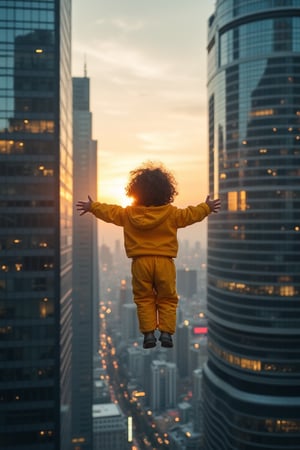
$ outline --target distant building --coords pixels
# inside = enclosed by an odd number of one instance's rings
[[[131,380],[134,379],[139,383],[144,386],[143,380],[144,382],[144,360],[143,355],[145,351],[140,347],[130,346],[132,347],[127,347],[127,361],[128,373],[130,377]]]
[[[209,19],[208,42],[209,187],[209,193],[222,199],[222,207],[219,215],[211,215],[208,220],[207,297],[209,323],[208,362],[203,369],[204,422],[205,450],[266,449],[286,450],[299,448],[300,438],[300,258],[300,76],[300,0],[289,1],[217,0],[214,14]]]
[[[206,317],[191,321],[191,332],[192,337],[191,338],[192,344],[190,348],[190,362],[189,373],[192,374],[194,370],[198,369],[203,367],[207,360],[207,341],[208,343],[207,337],[208,329],[207,318]]]
[[[122,334],[122,340],[127,342],[138,339],[141,335],[139,328],[137,314],[136,309],[136,305],[133,303],[129,304],[125,303],[121,308],[120,330]]]
[[[158,412],[169,408],[173,408],[176,406],[177,398],[177,371],[176,364],[163,361],[153,360],[151,366],[151,378],[152,384],[151,391],[150,406],[152,410]]]
[[[93,385],[93,398],[94,404],[105,403],[109,403],[110,399],[109,387],[107,381],[105,380],[100,379],[98,380],[94,380]]]
[[[154,358],[153,353],[155,353],[156,349],[152,350],[152,351],[148,349],[144,350],[141,349],[142,351],[143,366],[143,370],[142,385],[147,394],[146,401],[149,406],[150,406],[150,402],[152,389],[152,384],[151,367],[152,361]]]
[[[74,230],[73,241],[73,343],[72,370],[72,434],[73,448],[78,450],[80,441],[80,450],[92,450],[92,414],[93,392],[93,356],[98,355],[99,328],[99,305],[97,238],[97,224],[89,214],[82,217],[78,214],[73,215],[73,226]],[[90,80],[85,76],[73,78],[73,141],[74,163],[73,188],[75,201],[82,200],[89,194],[93,198],[97,197],[97,143],[92,138],[92,115],[89,109],[90,85]]]
[[[168,447],[169,450],[203,450],[202,442],[202,438],[200,434],[196,432],[188,425],[183,425],[181,426],[177,426],[172,428],[169,433],[170,444]]]
[[[93,446],[93,450],[128,450],[127,441],[127,426],[125,417],[117,404],[111,403],[107,403],[105,404],[97,404],[93,405],[93,431],[94,435]]]
[[[193,395],[192,399],[193,415],[193,422],[194,430],[198,432],[203,433],[203,394],[202,390],[203,378],[203,373],[202,369],[197,369],[193,371],[193,378],[192,389]]]
[[[69,448],[71,437],[72,279],[72,217],[74,208],[72,193],[72,91],[71,68],[71,0],[58,0],[36,1],[0,1],[0,52],[1,56],[0,93],[0,281],[1,378],[0,447],[6,450],[22,449],[39,450],[65,450]]]
[[[178,374],[180,378],[185,378],[190,376],[189,370],[190,368],[190,355],[191,333],[191,328],[188,323],[184,323],[177,326],[176,331],[176,342],[175,349],[176,359],[176,363],[178,370]]]
[[[197,270],[180,269],[178,270],[177,271],[177,290],[179,295],[187,298],[191,298],[193,295],[197,293]]]
[[[182,402],[178,403],[178,410],[181,424],[186,424],[190,422],[192,417],[192,407],[190,403],[186,402]]]
[[[127,334],[130,335],[137,335],[138,322],[137,318],[136,305],[133,301],[132,293],[131,284],[130,280],[126,277],[121,280],[121,284],[119,292],[118,315],[118,319],[122,325],[122,334],[124,331],[124,338]],[[125,324],[123,315],[126,314],[125,323],[128,319],[131,323]],[[126,329],[127,326],[132,327],[133,325],[133,329]],[[124,308],[125,305],[129,305],[129,308]]]

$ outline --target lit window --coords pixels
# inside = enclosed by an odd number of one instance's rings
[[[260,110],[252,111],[250,113],[251,116],[267,116],[274,115],[274,110],[272,109],[264,109]]]
[[[40,306],[40,317],[42,318],[46,318],[47,316],[47,305],[43,303]]]
[[[238,197],[237,192],[228,192],[228,210],[231,211],[237,211],[238,203]]]
[[[294,286],[290,286],[286,285],[287,286],[281,286],[280,289],[280,295],[284,297],[293,297],[295,294],[295,290]]]
[[[240,199],[238,200],[240,200],[239,204],[240,208],[241,211],[245,211],[246,209],[246,191],[241,191],[239,194]]]

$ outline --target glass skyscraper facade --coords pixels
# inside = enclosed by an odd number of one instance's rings
[[[222,211],[209,219],[208,236],[208,265],[209,357],[203,372],[205,450],[299,449],[300,437],[300,167],[300,0],[217,0],[214,14],[209,19],[208,42],[209,177],[209,191],[222,199]]]
[[[73,219],[73,342],[72,365],[72,450],[93,450],[93,426],[92,415],[93,393],[93,356],[99,358],[99,293],[98,260],[97,222],[92,215],[81,216],[77,213]],[[97,199],[97,141],[92,140],[92,114],[90,110],[90,79],[86,76],[73,78],[73,153],[74,157],[73,186],[74,200],[85,199],[89,194],[93,199]]]
[[[65,450],[70,448],[71,436],[71,366],[72,218],[73,207],[72,190],[72,85],[70,69],[71,47],[71,0],[0,0],[0,262],[0,448],[7,450]]]

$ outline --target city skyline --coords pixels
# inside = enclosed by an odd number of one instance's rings
[[[146,160],[161,161],[172,170],[178,180],[179,196],[174,200],[177,207],[204,201],[208,192],[207,141],[206,46],[207,21],[213,10],[214,2],[209,0],[201,2],[194,0],[184,3],[179,0],[167,0],[156,4],[137,0],[89,1],[89,7],[77,0],[73,3],[73,63],[72,76],[83,76],[85,61],[92,88],[91,107],[93,114],[93,135],[99,143],[99,166],[98,200],[124,204],[125,198],[124,187],[127,182],[129,171]],[[203,240],[206,234],[206,223],[179,232],[183,239],[187,237],[192,241]],[[98,224],[105,243],[113,242],[115,238],[122,238],[122,231],[112,225]],[[89,192],[82,192],[85,197]]]

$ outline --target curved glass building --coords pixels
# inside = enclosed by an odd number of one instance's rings
[[[300,448],[300,16],[300,0],[217,0],[214,14],[209,18],[208,45],[209,155],[209,188],[211,193],[222,198],[222,211],[209,219],[208,236],[208,289],[209,331],[209,357],[203,373],[205,450],[266,449],[295,450]]]

